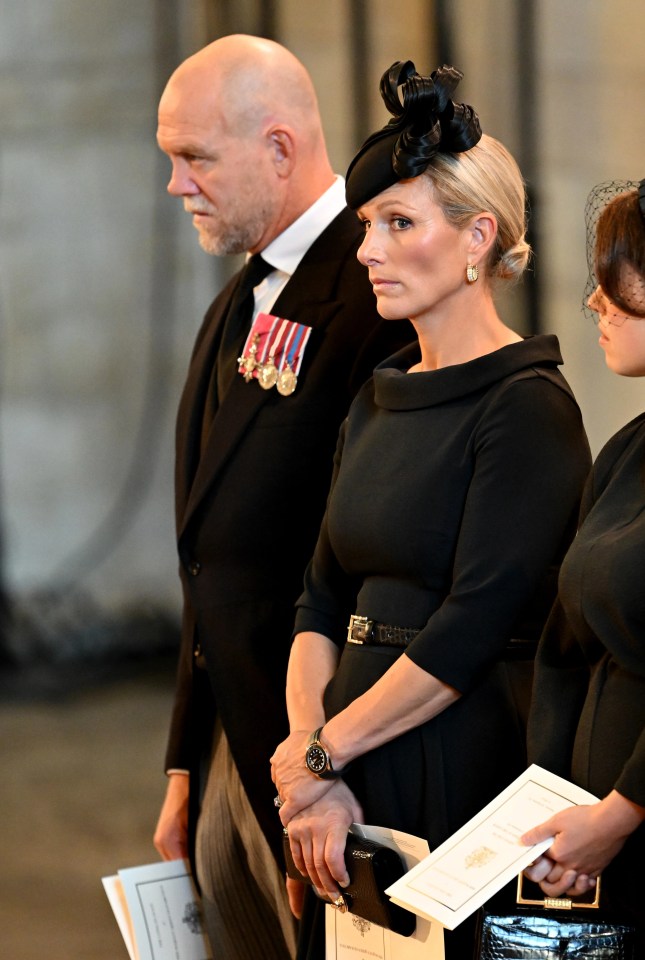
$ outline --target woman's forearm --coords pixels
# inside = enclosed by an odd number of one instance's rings
[[[337,666],[339,651],[328,638],[316,633],[301,633],[295,638],[289,664],[287,697],[291,734],[277,748],[271,759],[272,777],[280,798],[280,816],[284,826],[300,812],[322,797],[334,781],[328,778],[318,779],[305,766],[305,754],[310,734],[322,726],[321,742],[329,753],[333,770],[340,773],[350,761],[432,718],[458,699],[458,691],[436,679],[403,655],[390,668],[369,690],[326,723],[323,705],[323,693]]]
[[[341,769],[357,757],[428,721],[459,699],[459,691],[437,679],[410,660],[403,654],[373,686],[325,724],[322,737],[330,753],[335,767]]]
[[[616,836],[626,838],[645,820],[645,808],[630,800],[616,790],[612,790],[600,803],[598,807],[602,817],[603,830]]]
[[[338,648],[324,635],[312,632],[297,634],[293,642],[288,666],[286,691],[287,707],[291,731],[303,730],[312,731],[324,724],[323,696],[325,688],[335,672],[339,657]]]

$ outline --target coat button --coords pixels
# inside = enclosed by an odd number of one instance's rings
[[[191,561],[188,566],[188,572],[193,576],[197,576],[201,569],[201,564],[196,561]]]

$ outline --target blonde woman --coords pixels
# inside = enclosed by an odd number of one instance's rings
[[[523,182],[514,160],[500,143],[482,134],[474,110],[451,99],[462,74],[447,66],[424,78],[409,63],[396,63],[382,78],[382,93],[394,120],[367,140],[349,168],[345,195],[366,228],[358,256],[368,271],[382,318],[410,318],[418,338],[415,344],[381,364],[355,400],[341,433],[327,510],[299,603],[288,675],[287,700],[292,732],[272,757],[273,775],[295,862],[324,897],[337,898],[346,879],[343,853],[347,828],[353,820],[387,826],[425,837],[434,849],[525,767],[524,735],[507,662],[520,641],[531,639],[527,622],[536,616],[540,591],[572,536],[583,481],[589,469],[589,451],[577,404],[558,369],[562,359],[554,336],[521,337],[497,314],[494,285],[519,278],[528,260]],[[323,945],[312,897],[302,921],[299,958],[322,956]],[[474,932],[468,922],[446,937],[446,957],[468,958]],[[289,883],[293,908],[299,913],[300,883]]]

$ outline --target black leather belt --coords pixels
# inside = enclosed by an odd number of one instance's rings
[[[347,633],[347,642],[359,645],[375,645],[399,647],[404,648],[418,635],[419,630],[414,628],[405,628],[378,622],[363,616],[351,615]],[[537,641],[514,638],[507,642],[502,659],[506,661],[529,661],[534,659],[537,647]]]
[[[415,628],[405,628],[378,622],[362,616],[351,615],[347,633],[347,642],[362,645],[377,645],[399,647],[406,647],[418,634],[419,630]]]

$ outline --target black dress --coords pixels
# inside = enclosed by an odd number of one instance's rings
[[[580,530],[561,567],[558,596],[540,644],[536,668],[535,703],[530,715],[530,759],[568,778],[601,798],[614,789],[635,803],[645,807],[645,413],[628,424],[611,439],[598,456],[583,496]],[[602,903],[637,922],[645,933],[645,880],[642,869],[645,852],[645,828],[641,825],[602,876]]]
[[[556,337],[538,335],[468,362],[425,373],[405,373],[420,358],[417,344],[381,364],[354,401],[341,432],[331,492],[314,557],[305,576],[305,590],[298,602],[296,632],[314,630],[332,639],[342,650],[338,668],[325,693],[326,716],[333,716],[374,684],[401,653],[401,649],[344,644],[350,613],[420,631],[405,652],[418,665],[462,693],[462,698],[434,719],[354,761],[345,778],[363,806],[367,823],[393,827],[425,838],[434,849],[525,768],[525,744],[504,655],[511,639],[539,634],[555,590],[545,586],[573,536],[581,491],[591,461],[577,403],[557,367],[562,363]],[[317,955],[303,947],[300,957]]]

